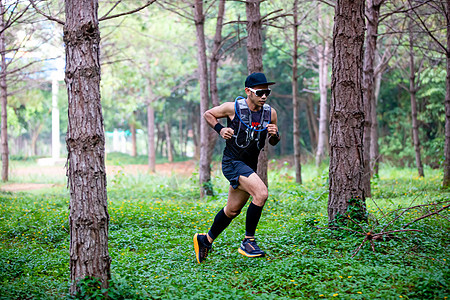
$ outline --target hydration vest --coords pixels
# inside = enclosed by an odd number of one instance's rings
[[[238,96],[235,101],[235,117],[230,125],[234,129],[235,133],[231,139],[226,142],[230,149],[237,156],[242,156],[243,152],[252,152],[253,148],[259,155],[259,151],[264,147],[265,142],[265,138],[267,135],[267,127],[271,120],[271,105],[265,104],[259,113],[260,117],[257,119],[252,119],[252,112],[249,108],[245,98]],[[255,115],[254,111],[253,115]]]

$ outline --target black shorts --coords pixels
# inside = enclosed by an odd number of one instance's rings
[[[254,170],[242,161],[236,160],[224,155],[222,161],[222,170],[223,174],[227,179],[230,183],[234,190],[239,186],[239,178],[242,174],[242,176],[248,177],[256,171]]]

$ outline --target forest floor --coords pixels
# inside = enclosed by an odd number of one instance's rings
[[[269,160],[270,196],[264,209],[262,220],[258,226],[258,242],[266,253],[266,258],[250,259],[239,254],[238,250],[245,228],[245,207],[215,243],[214,250],[203,264],[197,264],[192,241],[194,234],[209,229],[216,213],[222,208],[227,198],[228,184],[219,169],[220,162],[215,161],[212,176],[215,195],[201,199],[198,184],[198,163],[194,160],[183,163],[157,164],[157,175],[148,175],[144,159],[135,162],[123,156],[111,157],[110,161],[120,165],[107,164],[109,225],[108,230],[108,249],[111,260],[111,280],[108,290],[101,290],[94,279],[81,281],[79,298],[92,299],[107,292],[111,299],[246,299],[251,300],[276,299],[446,299],[450,294],[450,238],[450,223],[449,192],[442,189],[442,171],[425,168],[426,178],[418,177],[415,169],[393,167],[384,163],[380,166],[380,175],[372,181],[372,198],[366,199],[368,222],[358,223],[351,216],[338,223],[342,230],[330,230],[327,211],[329,179],[326,166],[319,169],[312,162],[302,166],[302,185],[296,183],[290,159]],[[71,247],[69,223],[70,193],[66,187],[64,163],[57,167],[38,166],[34,161],[12,161],[9,184],[31,185],[36,184],[54,184],[52,188],[15,192],[0,192],[0,299],[76,299],[69,296]]]
[[[35,190],[54,187],[55,186],[61,186],[61,183],[44,183],[26,182],[28,177],[38,177],[45,178],[49,176],[60,178],[65,178],[66,174],[66,169],[64,165],[60,166],[44,166],[32,165],[32,166],[10,167],[10,178],[17,178],[19,182],[4,183],[0,188],[3,191],[14,192]],[[179,162],[156,164],[156,174],[160,174],[164,176],[176,174],[182,176],[191,176],[195,171],[196,167],[196,163],[194,160]],[[115,175],[121,172],[132,175],[144,174],[148,174],[148,165],[135,164],[123,165],[119,166],[115,165],[106,165],[107,176]]]

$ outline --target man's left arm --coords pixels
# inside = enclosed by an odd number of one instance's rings
[[[271,121],[267,128],[268,129],[269,139],[269,143],[273,146],[275,146],[280,140],[280,136],[278,131],[277,122],[277,114],[275,110],[275,109],[272,108],[271,111]]]

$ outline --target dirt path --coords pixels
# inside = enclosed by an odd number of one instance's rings
[[[37,178],[42,177],[66,178],[66,169],[62,166],[34,166],[12,169],[10,174],[11,178],[16,177],[20,177],[24,178],[31,177]],[[195,170],[196,166],[195,161],[184,161],[186,162],[181,162],[158,164],[156,166],[156,170],[155,174],[160,174],[164,176],[170,175],[191,176]],[[107,176],[112,176],[116,175],[120,172],[127,174],[137,175],[138,174],[146,174],[148,171],[148,165],[126,165],[122,166],[106,166]],[[13,192],[34,190],[56,186],[55,184],[23,183],[14,183],[10,184],[6,183],[0,187],[0,191],[6,191]]]

